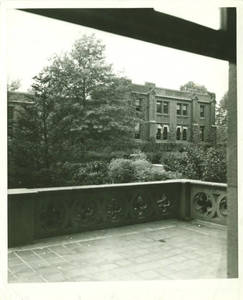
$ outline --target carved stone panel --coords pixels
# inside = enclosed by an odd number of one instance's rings
[[[75,200],[71,209],[71,221],[72,227],[77,228],[87,228],[99,223],[100,219],[100,210],[97,199],[83,198],[85,199],[77,199]]]
[[[156,208],[157,214],[161,215],[162,216],[168,215],[170,213],[172,205],[172,201],[169,198],[165,193],[162,193],[160,196],[154,199],[155,201]]]
[[[222,218],[226,218],[227,216],[227,202],[226,193],[222,193],[219,197],[218,199],[217,208],[217,212],[218,216]]]
[[[193,198],[193,207],[197,215],[207,218],[212,218],[215,216],[216,212],[216,204],[213,197],[208,193],[202,192],[198,192]]]
[[[121,201],[125,199],[121,199],[117,197],[112,197],[112,198],[106,201],[105,206],[106,214],[106,218],[107,222],[112,223],[122,223],[123,220],[126,219],[127,213],[126,201]]]
[[[41,201],[41,205],[40,205],[38,213],[39,235],[42,236],[49,236],[55,234],[59,234],[65,231],[65,227],[67,226],[68,218],[68,209],[65,202],[61,199],[56,198],[52,199],[50,197],[50,199],[43,201]]]
[[[132,214],[133,218],[137,219],[138,220],[145,220],[149,218],[151,214],[152,202],[152,200],[145,194],[147,193],[138,192],[140,193],[136,193],[134,197],[132,198],[131,205]]]
[[[204,186],[200,188],[201,187],[192,187],[192,196],[191,200],[192,210],[192,217],[195,218],[202,219],[222,224],[226,224],[227,210],[227,200],[225,191],[219,190],[221,189],[216,189],[208,188]]]

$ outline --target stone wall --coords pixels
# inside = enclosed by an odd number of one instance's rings
[[[178,218],[184,220],[189,220],[193,218],[199,218],[214,222],[219,220],[215,214],[220,218],[220,223],[224,225],[226,216],[225,214],[227,206],[225,192],[226,188],[226,184],[219,184],[188,180],[170,180],[154,182],[89,186],[31,189],[14,189],[8,191],[8,243],[10,247],[32,243],[41,238],[112,227],[172,218]],[[214,207],[214,215],[208,209]]]

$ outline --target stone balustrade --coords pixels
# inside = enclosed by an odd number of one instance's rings
[[[190,180],[169,180],[167,181],[103,185],[29,189],[12,189],[8,191],[8,229],[9,247],[31,243],[39,239],[54,236],[105,228],[133,224],[170,218],[176,218],[184,220],[190,220],[194,218],[210,221],[222,224],[226,224],[227,207],[226,198],[226,184],[221,184]]]

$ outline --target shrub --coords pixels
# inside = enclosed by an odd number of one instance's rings
[[[139,150],[137,151],[133,152],[135,153],[130,154],[130,158],[134,160],[147,160],[147,155],[143,152]]]
[[[172,154],[164,160],[165,168],[166,170],[181,173],[185,178],[194,179],[217,182],[226,182],[226,154],[224,148],[212,148],[214,147],[207,148],[200,146],[195,146],[192,148],[188,148],[185,156],[181,158],[177,158]]]
[[[108,167],[108,173],[113,183],[124,183],[131,182],[135,181],[135,173],[134,168],[132,164],[132,160],[126,159],[120,158],[122,159],[113,159],[110,163]]]
[[[181,177],[181,174],[176,173],[169,171],[169,172],[152,167],[154,166],[150,162],[142,158],[136,159],[136,157],[132,155],[133,159],[116,159],[112,160],[108,168],[108,172],[112,182],[114,183],[137,182],[155,181],[179,178]],[[140,157],[144,157],[141,153]]]
[[[81,164],[76,172],[74,172],[73,178],[74,184],[83,185],[101,184],[110,183],[108,173],[108,165],[106,162],[96,161],[92,161],[94,162],[90,162]]]
[[[217,148],[219,149],[213,148],[208,148],[205,154],[205,160],[203,166],[203,179],[207,181],[218,182],[226,182],[227,178],[226,179],[227,172],[226,167],[227,169],[226,158],[226,152],[224,148]]]
[[[161,151],[157,151],[155,152],[150,152],[146,153],[147,157],[150,162],[154,164],[158,164],[161,163],[162,159],[162,153]]]
[[[134,173],[135,177],[134,180],[137,181],[142,181],[140,182],[146,181],[150,181],[151,179],[152,171],[152,167],[151,163],[144,159],[137,159],[132,162],[132,168],[134,169]]]

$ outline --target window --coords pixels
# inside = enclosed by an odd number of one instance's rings
[[[167,140],[168,138],[169,126],[167,125],[165,125],[157,124],[157,128],[156,137],[157,140],[162,140],[160,139]]]
[[[169,103],[166,101],[157,100],[156,104],[157,106],[156,111],[157,109],[157,113],[159,113],[168,114],[169,112]]]
[[[141,129],[140,131],[141,127],[140,129],[140,124],[138,123],[135,127],[135,139],[140,139],[140,133]]]
[[[204,141],[205,137],[205,130],[204,126],[200,126],[200,140],[203,141]]]
[[[182,112],[183,116],[187,116],[188,114],[188,105],[187,104],[183,104],[182,107]]]
[[[156,135],[156,139],[161,139],[161,129],[159,128],[158,127]]]
[[[162,113],[162,101],[157,101],[157,113]]]
[[[141,104],[142,100],[140,99],[136,99],[135,102],[135,106],[137,111],[141,111]]]
[[[204,105],[200,105],[200,118],[204,118],[205,116],[205,106]]]
[[[186,116],[188,115],[188,104],[177,103],[177,115],[181,115]]]
[[[160,140],[162,136],[162,128],[161,124],[157,124],[157,130],[156,135],[156,139]]]
[[[163,102],[163,112],[164,114],[168,114],[169,112],[169,103],[167,102]]]
[[[187,140],[187,127],[183,127],[182,138],[183,140]]]
[[[166,125],[164,125],[163,130],[163,140],[167,140],[168,138],[168,126]]]
[[[181,127],[177,127],[176,134],[176,139],[179,140],[181,139]]]

